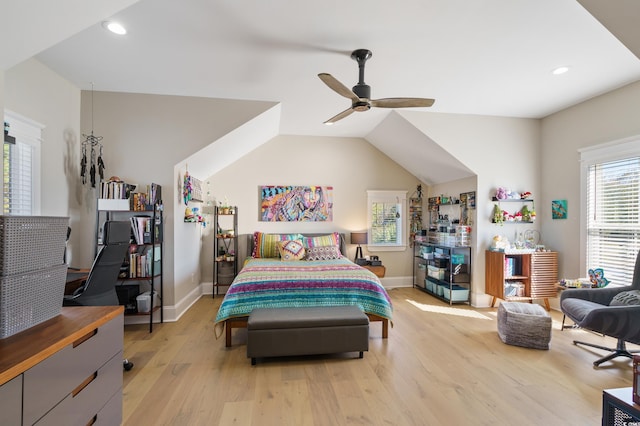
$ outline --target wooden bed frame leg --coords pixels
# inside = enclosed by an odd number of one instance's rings
[[[382,321],[382,338],[386,339],[387,337],[388,339],[388,320],[386,319]]]
[[[231,347],[232,345],[232,338],[231,327],[229,323],[225,323],[225,344],[227,348]]]

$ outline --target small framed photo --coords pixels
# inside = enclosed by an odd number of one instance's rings
[[[552,211],[552,219],[567,219],[567,200],[553,200],[552,203],[551,207]]]

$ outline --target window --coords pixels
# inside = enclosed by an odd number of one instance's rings
[[[636,256],[640,247],[640,150],[636,150],[635,154],[627,149],[619,150],[620,146],[615,146],[613,152],[620,152],[619,158],[612,158],[611,153],[612,147],[608,146],[608,158],[591,158],[599,155],[589,155],[596,152],[582,153],[586,183],[585,191],[586,205],[586,269],[602,268],[607,279],[614,284],[630,285],[633,275]],[[633,148],[633,144],[624,144],[627,148]]]
[[[40,146],[42,126],[30,120],[13,113],[5,112],[5,121],[9,126],[9,134],[15,137],[15,143],[3,142],[3,214],[20,215],[35,215],[40,213]]]
[[[368,246],[370,250],[404,250],[406,243],[406,225],[405,210],[407,191],[368,191]]]

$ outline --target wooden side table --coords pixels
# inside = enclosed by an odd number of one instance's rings
[[[362,265],[362,267],[369,270],[375,274],[376,276],[380,278],[384,277],[386,272],[386,268],[382,265],[376,266],[366,265]]]

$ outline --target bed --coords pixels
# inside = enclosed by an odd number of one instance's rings
[[[378,277],[368,270],[341,256],[344,251],[344,236],[336,233],[332,234],[338,241],[337,254],[312,257],[312,253],[320,252],[324,253],[328,250],[316,244],[327,244],[326,235],[308,234],[264,234],[301,239],[309,257],[292,259],[285,254],[281,257],[274,257],[273,247],[265,248],[273,242],[263,242],[253,234],[251,254],[227,291],[218,311],[215,321],[216,338],[225,333],[226,346],[230,348],[232,341],[232,328],[246,328],[249,315],[254,308],[273,308],[319,306],[335,306],[356,305],[369,316],[370,321],[382,322],[382,337],[387,339],[389,323],[392,319],[392,305],[389,297]],[[262,252],[256,246],[264,248]]]

